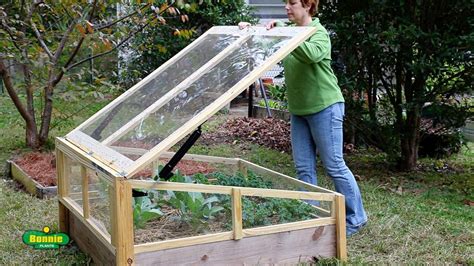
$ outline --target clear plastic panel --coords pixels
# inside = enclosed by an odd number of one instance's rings
[[[81,169],[82,167],[80,163],[65,156],[65,160],[69,161],[64,165],[69,165],[70,169],[65,173],[69,175],[69,181],[67,185],[69,186],[69,197],[80,207],[81,211],[83,207],[82,190],[82,178]]]
[[[161,71],[158,75],[142,85],[139,89],[130,95],[122,102],[114,108],[104,113],[94,122],[82,129],[84,133],[99,141],[102,141],[115,132],[134,117],[142,112],[151,105],[172,89],[233,42],[239,36],[223,35],[209,35],[196,44],[192,49],[173,64]]]
[[[244,229],[281,224],[293,222],[303,221],[325,217],[320,215],[320,210],[313,206],[310,201],[304,201],[293,199],[258,197],[250,197],[244,196],[242,199],[242,223]],[[314,204],[319,205],[319,202],[312,202]]]
[[[232,231],[232,218],[231,201],[229,195],[193,192],[171,191],[151,190],[147,190],[148,196],[133,198],[134,230],[134,244],[141,244],[154,242],[217,233]]]
[[[90,217],[92,222],[106,234],[111,234],[111,223],[110,218],[111,214],[110,201],[111,196],[110,194],[113,190],[110,183],[102,177],[98,176],[96,172],[92,171],[88,171],[89,182],[88,183],[89,201]]]
[[[134,127],[129,129],[128,132],[112,145],[117,146],[139,147],[148,150],[155,146],[181,127],[182,125],[190,120],[239,82],[256,68],[260,66],[276,51],[288,41],[291,37],[277,36],[253,36],[242,44],[219,63],[207,71],[188,87],[184,89],[175,97],[149,116],[145,117],[139,124]]]

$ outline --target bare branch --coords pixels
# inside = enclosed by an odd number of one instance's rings
[[[45,43],[40,33],[32,19],[30,19],[31,26],[40,45],[44,50],[50,59],[53,60],[53,55]]]
[[[53,62],[56,63],[61,55],[67,41],[67,38],[68,40],[70,34],[74,28],[75,24],[76,26],[76,22],[77,21],[73,20],[67,30],[62,37],[59,45],[54,55]]]
[[[67,71],[79,65],[92,59],[106,55],[112,52],[120,47],[133,37],[138,33],[140,32],[151,23],[149,21],[146,23],[137,30],[133,32],[118,44],[115,46],[110,50],[84,59],[69,66],[68,65],[68,64],[65,66]],[[171,4],[164,9],[158,14],[163,14],[166,10],[173,6],[175,4]]]
[[[79,65],[92,59],[106,55],[112,52],[120,47],[139,32],[143,30],[144,28],[148,26],[150,22],[148,22],[145,24],[137,30],[133,32],[126,38],[116,45],[111,49],[105,52],[86,58],[67,67],[66,70],[68,71],[73,68]]]

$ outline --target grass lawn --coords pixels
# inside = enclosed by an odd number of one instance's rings
[[[462,153],[446,160],[420,160],[422,171],[403,173],[394,172],[385,155],[372,150],[355,152],[346,156],[347,163],[355,174],[360,177],[359,183],[369,217],[369,223],[361,232],[348,239],[349,264],[410,263],[427,263],[474,264],[474,210],[468,203],[474,201],[474,181],[472,177],[474,162],[474,144],[469,142],[469,148],[464,149]],[[20,189],[8,178],[0,173],[0,265],[9,264],[84,264],[89,262],[91,258],[84,254],[73,244],[59,250],[38,251],[31,248],[22,243],[21,238],[24,231],[31,229],[40,230],[44,226],[51,226],[54,232],[58,228],[57,207],[57,199],[42,200],[29,196]],[[237,141],[236,145],[223,145],[205,146],[198,143],[190,152],[217,156],[240,157],[280,172],[294,176],[291,155]],[[26,150],[23,143],[24,133],[21,120],[7,97],[0,96],[0,165],[13,154]],[[106,103],[102,102],[93,103],[86,108],[80,103],[72,102],[58,102],[56,118],[64,116],[64,110],[68,110],[68,122],[59,124],[52,132],[51,136],[61,136],[101,108]],[[319,185],[333,189],[332,183],[320,167]],[[333,259],[323,263],[338,264]]]

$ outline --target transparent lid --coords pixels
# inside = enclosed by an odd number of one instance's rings
[[[152,73],[67,135],[67,139],[124,175],[131,175],[165,151],[195,129],[239,94],[266,71],[294,49],[316,30],[311,27],[285,27],[269,30],[259,27],[241,30],[233,26],[221,26],[212,28]]]

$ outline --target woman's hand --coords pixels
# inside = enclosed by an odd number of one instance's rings
[[[277,20],[272,20],[266,24],[266,29],[269,30],[277,26]]]
[[[252,25],[248,22],[239,22],[238,25],[239,29],[242,29],[240,30],[247,28],[251,26]]]

